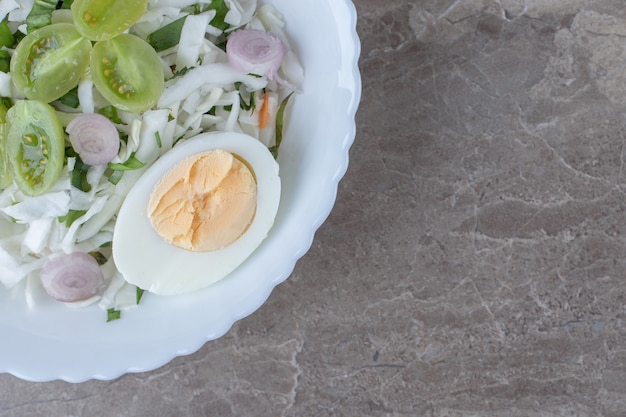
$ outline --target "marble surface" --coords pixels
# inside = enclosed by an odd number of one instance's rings
[[[362,48],[363,93],[350,168],[340,185],[335,208],[289,280],[278,286],[262,309],[238,323],[223,337],[152,372],[126,375],[112,381],[29,383],[8,375],[0,375],[0,417],[27,416],[411,416],[444,417],[476,416],[553,417],[573,416],[614,417],[626,415],[625,240],[626,226],[626,5],[620,0],[356,0]]]

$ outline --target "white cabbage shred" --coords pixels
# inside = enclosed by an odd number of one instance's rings
[[[145,169],[182,139],[191,137],[203,131],[222,130],[243,132],[255,136],[268,146],[272,145],[276,112],[281,101],[301,85],[303,71],[295,53],[289,49],[280,72],[278,82],[237,72],[228,62],[225,52],[214,44],[223,31],[210,24],[217,15],[213,9],[197,15],[188,15],[183,26],[180,45],[158,53],[167,79],[165,89],[156,107],[139,115],[118,111],[118,130],[127,136],[114,163],[127,163],[132,156],[146,165],[142,168],[126,172],[116,185],[109,181],[104,167],[91,167],[86,175],[92,191],[85,192],[73,187],[70,179],[76,164],[75,158],[67,158],[66,168],[55,187],[49,193],[36,197],[26,196],[13,184],[0,191],[0,283],[10,288],[23,281],[27,305],[35,307],[46,297],[39,280],[39,271],[47,260],[62,253],[99,251],[109,260],[101,266],[108,286],[101,295],[74,305],[80,307],[96,303],[102,308],[122,310],[136,306],[136,288],[126,282],[116,268],[107,244],[111,243],[116,216],[125,196]],[[282,16],[273,6],[266,4],[259,8],[256,0],[226,0],[229,11],[224,19],[230,26],[229,31],[244,27],[262,29],[273,32],[289,45]],[[186,15],[182,9],[199,3],[210,4],[211,0],[150,0],[147,12],[129,31],[145,39],[152,32]],[[88,74],[78,85],[78,110],[55,104],[60,118],[65,126],[80,113],[92,113],[109,105],[94,88]],[[11,28],[26,32],[25,20],[33,6],[33,0],[1,0],[0,5],[0,21],[6,17]],[[257,110],[240,110],[240,100],[249,103],[250,92],[265,89],[269,92],[269,118],[267,128],[260,130],[258,111],[262,103],[262,93],[255,96]],[[0,96],[18,99],[23,97],[12,84],[10,74],[0,73]],[[71,17],[68,10],[58,10],[53,16],[53,21],[68,21]],[[63,219],[70,214],[78,214],[70,226]]]

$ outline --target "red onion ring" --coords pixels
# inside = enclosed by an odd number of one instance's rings
[[[287,48],[281,40],[274,34],[260,30],[252,29],[246,29],[244,30],[239,30],[231,34],[227,40],[226,51],[229,62],[236,69],[247,74],[254,74],[267,77],[272,80],[281,65],[283,57],[287,53]]]
[[[86,300],[98,294],[104,288],[104,279],[102,271],[98,263],[93,257],[88,254],[80,252],[76,252],[69,254],[65,254],[50,260],[45,264],[40,273],[41,282],[45,290],[50,296],[59,301],[66,302],[74,302]]]
[[[81,114],[69,123],[66,129],[72,146],[85,164],[92,165],[103,165],[111,161],[117,156],[120,146],[120,140],[118,131],[114,124],[106,117],[96,113],[91,114]]]

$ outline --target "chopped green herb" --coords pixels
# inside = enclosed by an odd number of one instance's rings
[[[185,75],[188,72],[195,67],[184,67],[183,69],[177,70],[173,73],[172,79],[178,77]]]
[[[11,58],[10,53],[6,50],[0,50],[0,71],[6,73],[10,72],[10,62]]]
[[[229,10],[229,9],[224,0],[212,0],[206,10],[216,10],[216,15],[210,23],[213,26],[219,29],[224,30],[228,28],[229,24],[225,22],[225,18]]]
[[[185,135],[181,136],[175,139],[173,145],[174,146],[180,141],[184,140],[184,136]]]
[[[122,163],[109,163],[108,166],[111,169],[115,171],[124,171],[140,169],[146,165],[145,163],[139,160],[135,157],[133,152],[126,162]]]
[[[110,105],[105,107],[104,107],[99,110],[99,114],[100,114],[106,117],[114,123],[117,124],[121,124],[122,122],[118,115],[117,110],[114,106]]]
[[[117,185],[122,178],[124,174],[125,171],[121,170],[114,170],[108,177],[108,181],[112,184]]]
[[[276,118],[276,130],[275,137],[276,135],[275,145],[269,148],[270,151],[276,160],[278,156],[278,151],[282,141],[283,135],[284,112],[289,100],[294,93],[290,93],[283,101],[279,107]]]
[[[199,3],[195,3],[195,4],[185,7],[181,8],[181,12],[183,13],[194,14],[199,14],[203,12],[204,10],[203,5]]]
[[[121,311],[113,308],[109,308],[107,311],[107,322],[109,322],[120,319],[121,317]]]
[[[249,95],[249,102],[247,103],[243,96],[241,91],[239,91],[241,86],[241,82],[236,82],[235,85],[235,89],[240,92],[239,93],[239,106],[242,110],[249,111],[249,110],[253,111],[256,107],[256,101],[255,99],[256,95],[256,91],[252,91]]]
[[[219,48],[221,50],[225,52],[226,52],[226,48],[227,40],[225,36],[223,34],[222,36],[218,38],[215,42],[215,46]]]
[[[144,293],[144,290],[138,287],[136,289],[136,304],[139,304],[141,300]]]
[[[61,9],[70,9],[71,6],[73,2],[73,0],[65,0],[61,1],[62,5],[61,4]]]
[[[13,106],[13,104],[11,100],[9,98],[5,97],[1,97],[0,100],[0,105],[4,106],[8,109]]]
[[[26,34],[19,30],[18,29],[13,35],[15,39],[14,45],[18,44],[26,35]]]
[[[27,32],[31,32],[37,29],[51,24],[51,19],[52,13],[57,7],[58,0],[35,0],[32,8],[29,14],[26,19],[27,28]]]
[[[59,101],[63,104],[67,106],[75,109],[78,108],[79,104],[78,93],[78,87],[75,87],[59,99]]]
[[[71,208],[65,216],[63,216],[59,217],[59,222],[64,223],[69,227],[71,226],[74,221],[86,214],[87,210],[71,210]]]
[[[168,24],[148,35],[147,40],[150,45],[158,52],[171,48],[179,43],[182,30],[186,17],[185,16]]]
[[[105,264],[108,260],[102,253],[97,251],[94,251],[89,253],[89,255],[93,257],[98,263],[101,266]]]
[[[9,48],[13,46],[15,42],[15,39],[6,21],[2,21],[0,24],[0,47],[9,47]]]
[[[256,101],[255,97],[256,93],[257,92],[253,91],[250,94],[250,98],[248,107],[246,108],[244,109],[254,111],[256,106]]]
[[[161,132],[157,131],[155,133],[155,137],[158,148],[162,148],[162,143],[160,133]]]
[[[71,176],[71,184],[76,188],[84,192],[88,192],[91,191],[91,186],[87,180],[87,173],[91,165],[84,164],[80,158],[72,148],[66,148],[66,156],[71,157],[75,157],[76,161]]]

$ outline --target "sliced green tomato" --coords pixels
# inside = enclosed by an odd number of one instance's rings
[[[77,85],[80,79],[85,73],[89,65],[89,59],[91,48],[91,43],[80,35],[73,25],[66,23],[61,23],[47,26],[30,33],[19,43],[11,59],[10,68],[15,85],[30,99],[46,102],[51,102],[61,97]]]
[[[0,126],[0,189],[4,189],[12,183],[12,179],[9,168],[8,155],[7,156],[6,146],[8,127],[7,123],[1,123]]]
[[[97,42],[93,48],[91,59],[91,73],[94,84],[103,97],[116,107],[122,110],[138,113],[148,109],[155,105],[163,91],[164,85],[164,74],[160,60],[156,52],[147,42],[136,36],[128,34],[123,34],[109,40]]]
[[[63,168],[65,151],[65,134],[60,120],[54,108],[43,102],[32,100],[19,100],[8,110],[7,117],[8,128],[6,150],[9,162],[9,170],[12,178],[24,194],[31,196],[40,195],[50,190],[60,177]]]
[[[6,150],[6,143],[8,130],[8,126],[6,122],[6,115],[8,110],[6,105],[0,103],[0,189],[6,188],[7,186],[11,184],[12,180],[11,176],[9,172],[8,160],[8,156]]]
[[[147,10],[148,0],[74,0],[71,7],[74,23],[81,34],[87,38],[94,41],[98,41],[110,39],[124,32],[140,19]]]
[[[0,104],[0,190],[5,188],[13,181],[9,172],[8,160],[8,156],[6,150],[6,142],[7,138],[8,126],[5,118],[7,110],[6,106]]]

